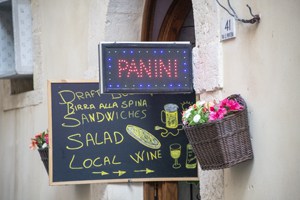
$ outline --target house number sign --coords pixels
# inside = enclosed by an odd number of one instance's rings
[[[231,39],[236,37],[236,32],[235,21],[234,17],[228,17],[230,18],[226,18],[222,20],[221,21],[221,28],[220,26],[221,34],[221,41],[223,41]]]

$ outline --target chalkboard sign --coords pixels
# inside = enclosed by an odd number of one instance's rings
[[[81,184],[101,182],[156,181],[197,180],[197,165],[195,156],[187,140],[181,124],[181,113],[183,109],[188,107],[195,102],[195,94],[139,94],[101,94],[98,83],[94,82],[49,82],[49,108],[50,156],[50,185],[73,184]]]
[[[131,43],[117,42],[104,42],[99,45],[100,68],[101,92],[106,93],[187,93],[193,91],[192,62],[192,55],[191,57],[192,47],[190,42],[135,42]]]

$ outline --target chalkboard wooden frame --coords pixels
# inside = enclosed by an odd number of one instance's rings
[[[75,171],[82,170],[77,166],[73,166],[72,173],[66,170],[60,163],[64,162],[65,157],[69,156],[68,153],[73,150],[73,152],[77,151],[74,144],[78,145],[84,142],[79,142],[80,139],[78,133],[82,130],[89,130],[88,123],[84,126],[74,127],[67,127],[62,128],[65,121],[59,121],[62,119],[66,119],[65,111],[67,107],[65,103],[69,97],[67,95],[68,91],[70,91],[70,88],[77,92],[82,92],[84,87],[86,87],[91,91],[95,91],[98,89],[100,97],[107,100],[105,96],[102,95],[125,95],[119,98],[125,101],[118,101],[116,104],[106,105],[111,108],[106,108],[107,110],[112,109],[110,110],[116,109],[112,106],[119,106],[123,105],[123,109],[124,113],[128,108],[124,108],[129,105],[132,99],[141,98],[145,98],[144,104],[143,106],[143,101],[139,101],[142,105],[136,105],[138,109],[146,108],[140,112],[137,110],[134,117],[139,119],[122,119],[126,122],[126,131],[120,131],[124,136],[127,141],[132,140],[124,147],[127,148],[122,147],[122,151],[126,151],[134,146],[134,147],[138,145],[143,146],[144,149],[148,149],[150,153],[149,153],[148,157],[152,155],[149,149],[153,152],[160,153],[165,157],[165,151],[159,152],[163,147],[161,147],[157,150],[159,143],[155,143],[155,146],[150,146],[144,147],[148,144],[144,144],[132,135],[128,136],[131,131],[142,130],[149,133],[150,137],[155,134],[154,138],[158,138],[161,143],[162,141],[162,146],[164,145],[164,139],[166,139],[161,136],[166,136],[166,138],[174,138],[178,137],[177,142],[183,145],[186,145],[187,140],[185,136],[183,138],[183,130],[178,131],[179,127],[175,128],[166,127],[162,127],[163,125],[167,126],[166,124],[160,125],[158,130],[151,129],[149,132],[144,130],[150,130],[149,128],[145,129],[142,129],[150,123],[144,124],[138,124],[142,121],[143,113],[147,113],[151,118],[151,112],[155,110],[162,98],[169,98],[167,97],[163,97],[162,94],[156,94],[161,96],[156,98],[155,95],[149,95],[147,96],[139,94],[100,94],[99,83],[96,81],[48,81],[48,97],[49,129],[49,179],[50,185],[60,185],[79,184],[102,183],[143,182],[156,181],[198,181],[197,172],[197,168],[189,169],[184,169],[180,172],[185,176],[178,175],[176,171],[171,173],[166,175],[165,177],[160,175],[156,177],[151,169],[147,168],[142,168],[145,169],[138,172],[144,171],[143,172],[150,175],[144,175],[138,176],[136,175],[123,178],[113,177],[108,177],[113,173],[118,171],[112,172],[108,175],[103,172],[102,177],[97,179],[88,177],[80,177],[82,173],[73,173]],[[155,158],[153,162],[156,162],[155,166],[160,165],[164,168],[166,160],[159,160],[158,161],[160,155],[156,155],[158,158]],[[183,102],[194,103],[191,101],[195,101],[194,94],[179,94],[182,95],[187,95],[187,100]],[[176,134],[176,130],[180,133],[179,136],[166,135],[162,135],[164,130],[167,130]],[[75,112],[87,112],[88,109],[84,110],[83,108],[77,107],[77,111],[72,110],[76,108],[67,106],[74,112],[74,117],[77,113]],[[123,129],[121,126],[122,122],[119,120],[110,127],[116,128],[117,127],[121,127]],[[171,99],[177,99],[184,98],[181,100],[185,100],[185,98],[172,94]],[[61,136],[62,134],[69,134],[67,130],[71,129],[74,137],[70,137],[73,135]],[[188,150],[184,150],[185,146],[182,149],[181,155],[187,155]],[[166,117],[165,111],[158,114],[160,118]],[[98,157],[93,161],[95,165],[100,165]],[[89,162],[92,163],[92,161],[86,159],[85,167],[89,167]],[[109,160],[104,160],[104,164],[106,163],[110,164],[115,161]],[[100,103],[99,108],[104,109],[105,105]],[[108,142],[112,140],[113,136],[109,136],[112,138],[106,138]],[[91,144],[93,139],[88,142],[86,140],[86,144]],[[66,92],[66,96],[62,96],[62,91]],[[127,167],[127,161],[121,161],[126,163],[123,165]],[[85,101],[80,97],[78,101]],[[116,134],[117,141],[120,135]],[[66,117],[72,118],[72,114]],[[113,148],[109,147],[107,148],[112,148],[108,151],[113,151]],[[71,105],[76,107],[75,102]],[[91,97],[92,101],[96,101],[95,99]],[[179,118],[180,116],[180,110],[178,110]],[[69,161],[69,168],[71,165],[71,161]],[[75,157],[74,154],[72,159],[70,158],[68,159],[71,160]],[[117,160],[115,164],[121,162]],[[159,107],[160,111],[164,109]],[[137,155],[135,159],[139,160]],[[57,102],[57,97],[60,97]],[[137,120],[138,123],[133,123]],[[68,114],[71,113],[69,109]],[[165,119],[158,119],[163,121]],[[91,127],[93,130],[94,128],[92,125]],[[131,163],[133,159],[131,156]],[[106,168],[113,168],[114,166]],[[121,175],[122,173],[120,170],[119,172]],[[163,173],[170,173],[168,171]],[[71,119],[69,122],[73,122]],[[87,138],[87,134],[84,136]],[[64,143],[64,140],[68,142]],[[72,142],[74,143],[68,144],[68,143]],[[155,159],[158,159],[157,163]],[[108,178],[105,178],[106,174]],[[133,153],[129,155],[134,155]],[[162,173],[158,171],[157,173]],[[159,99],[159,102],[156,100]],[[62,90],[58,89],[62,88]],[[127,101],[127,105],[125,104]],[[179,123],[180,117],[178,121]],[[94,151],[93,149],[90,151]],[[62,142],[61,144],[60,139]],[[170,153],[166,154],[169,155]]]

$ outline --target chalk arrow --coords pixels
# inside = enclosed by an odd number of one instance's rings
[[[103,176],[105,175],[109,175],[110,174],[104,171],[100,171],[102,172],[91,172],[94,174],[99,174]]]
[[[144,170],[134,170],[134,172],[145,172],[147,174],[155,172],[155,171],[147,168]]]
[[[117,174],[119,175],[117,176],[121,176],[127,172],[125,171],[120,170],[112,173]]]

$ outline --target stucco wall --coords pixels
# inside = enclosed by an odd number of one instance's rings
[[[215,1],[197,0],[192,0],[193,6],[195,30],[196,44],[193,50],[193,65],[194,87],[195,91],[200,95],[200,100],[211,101],[214,99],[220,99],[222,95],[220,89],[222,89],[223,83],[222,49],[219,40],[219,15],[218,8]],[[200,191],[201,199],[208,200],[222,200],[224,195],[224,181],[223,170],[206,171],[202,171],[200,166],[198,175],[200,179]]]
[[[300,94],[299,89],[300,85],[299,81],[300,73],[299,65],[300,61],[299,35],[300,29],[299,16],[300,2],[291,0],[282,2],[266,0],[266,1],[250,1],[253,11],[261,14],[261,22],[257,25],[248,25],[237,23],[237,39],[223,43],[224,61],[224,95],[238,92],[244,96],[249,106],[250,128],[255,156],[254,161],[225,171],[225,199],[241,199],[245,200],[260,199],[284,199],[288,200],[299,199],[300,193],[299,188],[300,168],[299,145],[300,137],[297,125],[298,123],[297,114],[300,110],[299,105]],[[249,16],[248,11],[243,2],[235,2],[234,5],[241,16]]]
[[[259,1],[252,0],[248,2],[252,7],[254,13],[260,13],[262,20],[258,25],[237,23],[237,38],[226,42],[219,42],[219,19],[228,14],[217,6],[215,1],[193,0],[196,35],[197,44],[194,50],[195,88],[202,99],[222,98],[234,93],[240,93],[248,103],[250,129],[255,159],[237,166],[223,171],[204,172],[200,171],[202,199],[248,200],[259,199],[298,199],[300,195],[299,187],[300,158],[297,154],[300,150],[300,138],[297,128],[297,115],[300,110],[298,105],[300,96],[298,79],[300,75],[299,65],[300,61],[299,39],[300,23],[298,23],[300,2],[293,0],[289,0],[275,3],[271,0]],[[37,151],[28,150],[29,139],[34,133],[47,129],[47,100],[46,79],[98,79],[97,43],[106,40],[140,40],[143,1],[137,0],[100,0],[78,1],[70,0],[58,1],[32,0],[34,39],[34,91],[14,96],[9,95],[9,81],[0,80],[0,199],[10,200],[27,199],[75,199],[109,200],[118,199],[142,199],[142,184],[102,184],[48,187],[48,178]],[[250,18],[245,2],[232,1],[232,5],[241,17]]]
[[[290,0],[282,2],[278,1],[251,1],[247,2],[241,1],[230,1],[239,17],[249,19],[251,17],[245,3],[250,5],[254,14],[261,14],[261,23],[253,25],[236,22],[237,37],[231,40],[217,43],[221,45],[219,48],[215,41],[215,37],[219,37],[213,27],[216,22],[220,24],[218,19],[229,16],[223,9],[217,6],[216,2],[206,3],[199,0],[194,0],[195,26],[201,30],[196,32],[197,42],[201,49],[194,50],[196,60],[195,67],[199,74],[194,73],[197,82],[196,87],[200,90],[202,99],[223,98],[231,94],[240,93],[248,103],[250,129],[254,154],[254,160],[236,166],[229,169],[224,170],[224,193],[223,199],[229,200],[299,199],[300,193],[299,188],[300,168],[299,145],[300,137],[297,125],[297,114],[300,110],[298,105],[300,96],[299,87],[300,70],[298,66],[300,59],[299,38],[300,24],[298,20],[300,16],[299,12],[300,2]],[[220,172],[212,171],[208,176],[200,174],[202,194],[202,199],[221,199],[220,188],[217,184],[223,177],[216,178]],[[221,89],[211,89],[214,83],[209,78],[218,78],[217,73],[221,71],[221,84]],[[227,0],[221,2],[228,8]],[[215,5],[219,16],[215,14]],[[208,45],[213,46],[211,52]],[[206,71],[202,72],[201,65]],[[218,50],[222,56],[218,57]],[[200,16],[208,19],[199,19]],[[208,67],[212,73],[206,70]],[[206,26],[207,22],[211,24]]]
[[[65,186],[49,186],[47,174],[44,168],[37,151],[28,150],[30,139],[36,133],[47,129],[48,125],[47,98],[47,80],[58,80],[65,79],[69,80],[98,79],[98,46],[99,41],[116,40],[139,40],[144,1],[136,0],[121,1],[113,0],[96,0],[82,1],[66,0],[62,1],[56,0],[50,1],[32,0],[34,63],[34,91],[16,95],[10,95],[10,85],[9,80],[0,80],[0,156],[0,199],[10,200],[71,199],[93,199],[110,200],[123,198],[123,200],[142,199],[142,184],[104,184]],[[114,31],[117,27],[119,31]],[[114,18],[115,13],[118,17]],[[118,24],[121,19],[122,23]]]

